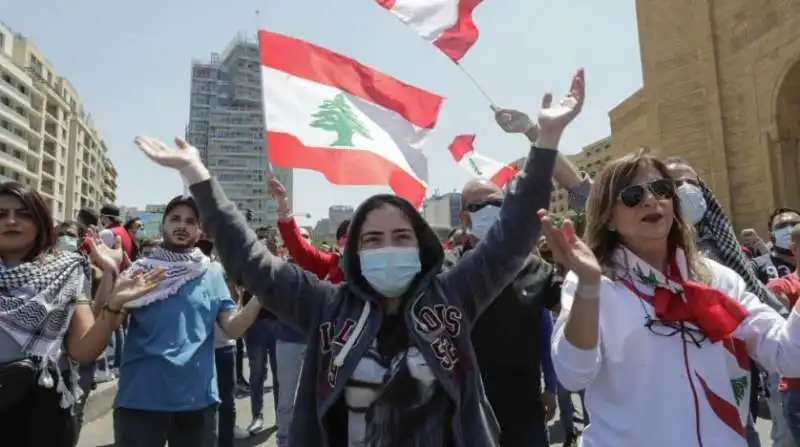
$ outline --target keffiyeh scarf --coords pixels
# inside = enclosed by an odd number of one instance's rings
[[[61,397],[61,408],[67,408],[80,398],[81,392],[78,386],[77,364],[69,359],[71,386],[66,385],[57,365],[63,353],[63,341],[75,309],[76,301],[91,299],[91,268],[87,259],[80,254],[67,252],[47,255],[42,259],[9,268],[0,263],[0,330],[4,331],[19,344],[26,355],[39,363],[40,370],[39,385],[48,388],[55,386]],[[51,375],[54,370],[57,376],[57,384]]]
[[[123,274],[127,276],[142,271],[146,272],[159,267],[165,271],[164,277],[159,283],[157,287],[149,293],[127,303],[125,307],[131,309],[139,308],[174,295],[187,283],[203,275],[211,264],[210,259],[202,253],[201,249],[195,248],[185,252],[177,252],[168,250],[161,246],[155,248],[148,256],[139,259]]]
[[[719,203],[709,188],[701,180],[700,185],[707,206],[707,210],[702,220],[697,224],[698,236],[716,247],[722,264],[733,270],[743,278],[747,286],[747,290],[757,296],[760,300],[780,313],[785,314],[785,307],[778,299],[768,292],[766,288],[757,278],[743,252],[742,248],[737,239],[727,216]]]

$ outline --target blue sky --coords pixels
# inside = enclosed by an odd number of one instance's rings
[[[429,160],[430,192],[458,190],[469,176],[453,163],[446,147],[456,133],[477,133],[477,151],[502,161],[522,157],[527,149],[523,137],[505,134],[495,126],[487,101],[454,64],[371,0],[189,0],[122,2],[102,0],[56,1],[34,0],[0,0],[1,20],[36,43],[78,91],[110,149],[110,156],[119,171],[119,204],[133,206],[165,202],[183,189],[177,173],[153,165],[131,144],[135,135],[144,133],[168,140],[183,133],[188,120],[190,67],[192,58],[206,59],[212,51],[222,51],[239,30],[253,32],[256,26],[302,38],[355,58],[400,79],[446,97],[436,130],[424,148]],[[642,84],[634,1],[594,2],[583,0],[486,0],[477,9],[474,17],[482,35],[461,64],[477,79],[497,104],[535,113],[545,90],[563,95],[576,68],[586,67],[588,98],[582,114],[568,130],[561,144],[565,153],[575,153],[582,146],[609,135],[608,111],[635,91]],[[327,207],[334,204],[356,205],[370,195],[387,188],[332,186],[318,173],[295,169],[294,211],[311,213],[313,222],[327,214]],[[260,9],[260,20],[253,14]]]

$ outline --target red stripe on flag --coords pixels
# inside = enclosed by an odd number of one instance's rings
[[[397,112],[408,121],[421,128],[431,128],[435,126],[443,98],[437,95],[405,83],[361,64],[355,60],[308,42],[282,35],[261,30],[259,34],[260,57],[262,65],[302,78],[338,89],[369,102]]]
[[[474,148],[473,144],[476,136],[473,134],[457,135],[449,145],[449,150],[456,162],[460,162],[463,157],[472,152],[473,152]]]
[[[458,62],[477,41],[479,33],[477,27],[474,22],[472,16],[473,11],[483,0],[459,0],[457,22],[436,39],[434,45],[454,61]]]
[[[745,432],[739,414],[738,410],[735,406],[718,395],[712,390],[708,386],[705,380],[695,371],[695,374],[701,384],[710,407],[719,419],[735,432],[745,438]]]
[[[276,166],[314,170],[323,174],[330,183],[341,185],[389,185],[395,194],[407,200],[416,207],[420,207],[425,195],[426,187],[422,182],[400,167],[378,154],[365,150],[343,149],[328,147],[311,147],[303,145],[301,141],[291,134],[276,132],[267,132],[267,144],[271,161]]]
[[[512,167],[505,164],[500,170],[491,177],[491,182],[500,188],[503,188],[508,182],[514,178],[518,171]]]

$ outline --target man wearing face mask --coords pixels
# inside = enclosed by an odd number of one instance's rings
[[[743,278],[749,291],[757,296],[761,301],[780,312],[785,312],[785,307],[776,297],[767,291],[764,280],[760,280],[738,241],[727,216],[711,190],[702,182],[697,173],[687,161],[676,157],[666,159],[666,164],[677,187],[676,191],[679,199],[682,218],[695,226],[696,231],[695,244],[699,252],[704,256],[716,261],[733,270]],[[751,414],[746,428],[748,445],[754,447],[761,445],[754,423],[758,412],[758,393],[760,381],[760,374],[756,364],[751,359]],[[789,435],[780,418],[773,422],[772,439],[775,446],[782,446]],[[771,402],[771,412],[775,412],[773,406],[777,405],[779,415],[780,403],[774,399]]]
[[[793,227],[800,222],[800,212],[787,208],[779,208],[772,213],[768,221],[768,227],[772,244],[770,252],[752,260],[752,264],[759,280],[766,284],[771,280],[783,277],[792,274],[796,267],[791,248],[791,235]],[[780,377],[777,373],[767,374],[767,386],[769,394],[767,403],[773,418],[772,434],[773,446],[780,447],[795,445],[793,441],[787,420],[783,415],[781,395],[779,388]]]
[[[796,268],[793,255],[790,249],[791,243],[791,235],[793,227],[800,222],[800,212],[787,208],[779,208],[773,212],[769,220],[768,225],[772,247],[770,253],[757,257],[753,261],[758,277],[762,282],[766,283],[771,279],[779,278],[791,274]]]
[[[488,398],[501,428],[500,446],[548,446],[547,422],[553,415],[556,408],[555,378],[547,381],[545,393],[541,389],[542,363],[543,356],[548,356],[549,336],[544,323],[548,310],[558,305],[560,298],[560,283],[552,266],[537,256],[532,255],[525,267],[510,286],[505,289],[477,321],[472,331],[472,341]],[[463,244],[451,252],[444,268],[461,261],[485,237],[498,218],[503,201],[503,191],[489,181],[472,180],[463,187],[461,219],[469,232]],[[591,186],[589,176],[582,175],[560,152],[557,157],[553,176],[557,182],[568,190],[571,207],[582,212]],[[507,133],[523,133],[532,141],[536,141],[538,130],[528,116],[521,112],[509,109],[494,109],[496,121]],[[578,112],[583,102],[582,91],[578,98]]]

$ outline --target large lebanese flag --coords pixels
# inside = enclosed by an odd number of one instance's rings
[[[310,169],[320,172],[332,183],[342,185],[388,185],[398,195],[419,206],[424,198],[427,185],[427,160],[421,150],[426,137],[435,126],[443,98],[405,83],[369,68],[350,58],[304,41],[261,30],[259,34],[260,56],[262,67],[262,84],[267,131],[267,145],[271,162],[281,167]]]
[[[475,135],[460,135],[455,137],[449,146],[449,150],[454,159],[458,164],[471,173],[473,177],[487,179],[502,189],[509,181],[513,179],[520,169],[519,161],[511,164],[504,164],[487,157],[477,154],[474,150],[474,146]]]
[[[476,42],[478,37],[478,30],[472,18],[472,12],[483,0],[377,0],[378,4],[393,13],[397,18],[415,31],[425,40],[429,41],[454,61],[458,62]]]

